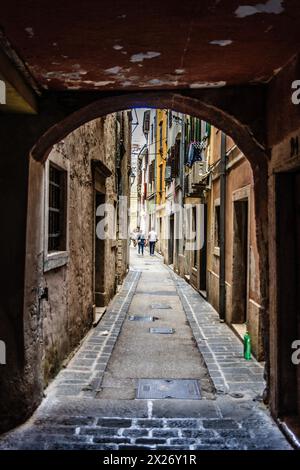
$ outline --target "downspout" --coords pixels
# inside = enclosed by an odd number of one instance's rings
[[[184,169],[185,157],[184,153],[185,139],[185,116],[184,114],[182,119],[181,126],[181,142],[180,161],[180,182],[182,190],[182,207],[184,204],[184,194],[185,190],[184,183],[185,183],[184,178]]]
[[[155,135],[154,150],[154,200],[154,209],[153,213],[154,215],[154,219],[151,223],[151,225],[154,225],[156,231],[157,229],[157,138],[158,140],[157,133],[157,121],[158,123],[157,117],[158,113],[156,108],[155,113],[155,132],[154,137]],[[151,231],[151,226],[150,229]]]
[[[180,239],[179,245],[178,256],[177,260],[178,264],[178,270],[180,271],[179,255],[182,248],[182,254],[184,254],[184,248],[185,242],[184,237],[185,235],[184,230],[185,232],[184,223],[185,223],[184,219],[184,215],[185,181],[185,114],[183,114],[181,124],[181,138],[180,161],[180,172],[181,194],[181,208],[180,221],[182,228],[178,230],[177,236],[183,237],[182,242]]]
[[[222,132],[221,135],[221,147],[220,170],[220,260],[219,283],[219,316],[221,321],[225,321],[226,315],[226,295],[225,272],[225,260],[226,242],[225,231],[226,209],[226,134]]]

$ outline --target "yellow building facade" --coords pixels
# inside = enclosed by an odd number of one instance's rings
[[[166,189],[165,174],[167,155],[167,143],[168,121],[168,110],[158,109],[156,111],[156,169],[155,167],[156,175],[156,229],[159,239],[157,249],[163,255],[165,254],[167,247],[166,224],[166,212],[165,208],[166,200]]]

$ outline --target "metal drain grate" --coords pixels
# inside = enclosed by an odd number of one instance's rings
[[[155,303],[150,305],[151,309],[171,309],[173,308],[169,305],[164,303]]]
[[[131,315],[127,318],[131,321],[137,321],[152,322],[156,320],[156,317],[148,316]]]
[[[156,328],[151,328],[149,329],[150,333],[157,334],[173,334],[175,333],[175,329],[166,327],[154,327]]]
[[[136,398],[143,399],[186,399],[195,400],[201,398],[201,393],[199,384],[197,380],[183,379],[139,379],[138,384],[137,393]]]
[[[172,296],[176,296],[178,295],[176,291],[157,291],[159,290],[151,291],[152,290],[146,291],[138,290],[137,289],[136,294],[158,296],[167,296],[165,297]]]

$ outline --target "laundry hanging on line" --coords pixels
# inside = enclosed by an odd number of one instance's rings
[[[189,146],[187,162],[187,166],[191,167],[196,161],[203,161],[203,155],[202,153],[204,149],[203,142],[191,142]]]

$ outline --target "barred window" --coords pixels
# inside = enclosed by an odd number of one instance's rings
[[[67,172],[50,163],[49,168],[49,200],[48,223],[48,252],[59,251],[66,251],[66,214],[67,216],[66,205],[67,201],[66,196],[66,192]]]

